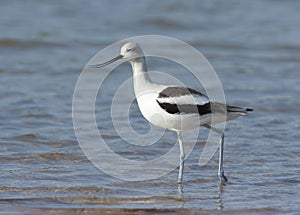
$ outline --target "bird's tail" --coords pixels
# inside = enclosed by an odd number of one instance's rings
[[[250,108],[245,108],[236,106],[226,105],[226,109],[228,113],[240,113],[242,115],[248,115],[248,111],[249,112],[254,110]]]

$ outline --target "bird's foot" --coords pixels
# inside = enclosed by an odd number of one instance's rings
[[[227,178],[224,173],[225,172],[221,172],[220,174],[219,172],[219,176],[220,182],[225,183],[229,180]]]

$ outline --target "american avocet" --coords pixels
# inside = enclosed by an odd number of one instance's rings
[[[121,47],[120,54],[116,57],[102,64],[91,65],[90,67],[95,68],[103,67],[121,59],[131,62],[133,73],[134,90],[139,108],[143,116],[151,123],[157,126],[177,132],[180,151],[180,163],[179,168],[178,183],[182,183],[185,154],[181,136],[181,131],[203,126],[216,132],[220,135],[219,164],[218,173],[220,180],[226,182],[227,179],[224,173],[223,166],[224,131],[211,126],[217,123],[221,123],[238,117],[247,115],[247,111],[253,111],[251,109],[228,105],[212,101],[204,94],[193,89],[180,86],[170,86],[160,85],[152,82],[147,72],[145,57],[141,48],[137,43],[126,43]]]

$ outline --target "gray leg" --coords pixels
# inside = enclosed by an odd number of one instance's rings
[[[218,175],[220,179],[220,181],[225,182],[229,181],[228,180],[224,173],[223,164],[223,159],[224,143],[224,132],[221,130],[213,127],[209,125],[204,126],[214,131],[220,135],[221,136],[219,152],[219,164]]]
[[[182,183],[183,181],[183,177],[184,161],[185,157],[184,150],[184,149],[181,137],[181,132],[177,131],[179,132],[177,132],[179,145],[180,151],[180,164],[179,168],[178,183]]]
[[[225,182],[229,181],[228,180],[224,173],[223,164],[223,159],[224,143],[224,134],[222,131],[221,139],[221,143],[219,151],[219,165],[218,174],[221,181]]]

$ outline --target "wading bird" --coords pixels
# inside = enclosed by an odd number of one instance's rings
[[[184,152],[184,145],[182,141],[181,134],[182,131],[192,129],[201,126],[203,126],[216,132],[220,135],[219,162],[218,174],[220,181],[224,182],[228,181],[224,173],[223,164],[224,134],[222,130],[213,127],[214,124],[223,122],[234,119],[238,117],[247,115],[247,111],[252,111],[252,109],[228,105],[210,100],[206,95],[193,89],[181,86],[170,86],[160,85],[152,82],[147,71],[145,57],[141,48],[137,43],[126,43],[121,47],[120,54],[116,57],[102,64],[90,65],[93,68],[99,68],[110,64],[118,60],[122,59],[131,63],[133,74],[134,90],[139,108],[143,116],[151,123],[157,126],[171,130],[176,132],[178,136],[178,140],[180,151],[180,159],[178,179],[178,183],[182,183],[183,179],[183,172],[185,155]]]

